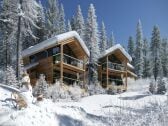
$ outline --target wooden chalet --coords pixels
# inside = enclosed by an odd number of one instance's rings
[[[61,83],[68,84],[72,84],[76,82],[81,84],[85,84],[85,76],[86,68],[85,66],[89,56],[90,55],[88,50],[85,44],[81,38],[79,36],[77,32],[73,31],[70,32],[64,33],[56,36],[40,43],[33,46],[27,49],[23,50],[22,55],[23,61],[25,68],[29,74],[31,80],[31,84],[34,85],[36,82],[40,74],[44,74],[46,76],[46,80],[50,83],[54,83],[56,79],[61,81]]]
[[[127,89],[128,77],[132,78],[136,78],[136,74],[134,74],[134,68],[130,63],[132,59],[130,56],[120,44],[118,44],[104,51],[100,57],[99,58],[98,63],[99,61],[99,66],[98,75],[99,80],[104,88],[118,90],[125,90]]]

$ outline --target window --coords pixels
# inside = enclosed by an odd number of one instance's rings
[[[59,53],[60,52],[60,48],[58,47],[54,47],[53,50],[53,55]]]

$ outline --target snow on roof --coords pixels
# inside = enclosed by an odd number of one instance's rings
[[[127,62],[127,66],[132,69],[134,69],[134,66],[132,64],[128,63]]]
[[[89,57],[90,55],[89,51],[84,42],[80,37],[78,33],[75,31],[69,31],[71,32],[62,33],[64,34],[57,35],[51,38],[40,43],[30,47],[29,48],[22,51],[22,57],[30,56],[31,55],[41,51],[42,50],[49,48],[47,47],[51,47],[53,46],[59,42],[60,42],[69,38],[74,37],[77,39],[81,46]]]
[[[23,69],[27,70],[38,65],[40,63],[36,62],[34,63],[29,64],[23,67],[25,68]]]
[[[99,59],[102,58],[107,55],[117,50],[118,49],[125,55],[130,62],[132,61],[132,58],[131,57],[120,44],[117,44],[108,49],[103,52],[102,55],[100,55]]]

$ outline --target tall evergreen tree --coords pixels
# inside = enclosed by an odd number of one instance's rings
[[[58,0],[48,0],[48,4],[46,16],[47,18],[47,25],[48,37],[51,37],[56,35],[59,34],[59,5]]]
[[[72,30],[76,30],[75,24],[76,26],[76,20],[74,15],[73,15],[70,21],[71,27]]]
[[[143,37],[142,28],[141,21],[139,20],[137,25],[136,34],[136,42],[135,57],[135,69],[136,73],[140,79],[143,75],[143,66],[144,62],[143,55]]]
[[[163,39],[162,42],[162,44],[161,48],[162,46],[161,51],[161,58],[162,62],[163,74],[164,77],[168,77],[168,39]]]
[[[135,44],[132,36],[130,36],[128,40],[128,47],[127,47],[129,55],[132,57],[132,64],[134,67],[135,63]]]
[[[102,22],[100,34],[100,46],[99,44],[100,50],[101,52],[105,51],[107,47],[107,40],[106,31],[105,27],[104,22]]]
[[[152,70],[155,80],[157,80],[157,77],[162,77],[163,73],[161,58],[161,44],[160,31],[158,27],[156,26],[153,27],[151,42],[151,48],[150,46],[151,54],[151,64]]]
[[[46,29],[46,25],[45,14],[44,9],[42,5],[41,1],[39,1],[38,16],[37,26],[41,28],[37,28],[35,31],[36,33],[36,37],[39,39],[37,39],[35,44],[38,43],[39,43],[45,40],[46,38],[47,40]]]
[[[115,38],[113,33],[113,31],[110,35],[108,42],[108,48],[113,47],[111,46],[115,45]]]
[[[75,19],[75,29],[79,34],[84,41],[85,33],[85,27],[84,20],[81,9],[80,5],[78,5],[76,14]]]
[[[4,0],[3,2],[7,8],[6,9],[2,15],[3,19],[1,20],[7,22],[13,27],[9,27],[11,28],[8,36],[7,36],[10,43],[11,40],[14,44],[13,49],[17,49],[14,51],[17,53],[13,53],[11,54],[16,54],[16,71],[17,79],[20,79],[21,66],[20,65],[22,45],[23,45],[25,40],[27,36],[30,36],[30,38],[36,39],[33,32],[33,28],[40,28],[36,25],[38,14],[37,10],[38,6],[37,2],[34,0],[28,0],[30,1],[24,0]]]
[[[144,40],[143,52],[144,54],[144,66],[143,77],[146,78],[151,76],[151,71],[150,62],[150,58],[149,55],[150,57],[150,52],[148,51],[150,51],[148,42],[146,38]]]
[[[68,19],[67,26],[67,31],[72,31],[72,29],[70,21]]]
[[[93,4],[90,4],[89,11],[88,9],[88,14],[86,26],[86,34],[87,32],[86,41],[85,39],[86,45],[90,48],[91,48],[93,54],[92,59],[93,61],[97,61],[97,59],[99,55],[99,36],[98,32],[99,34],[98,30],[97,17],[95,11],[95,9]]]
[[[64,33],[65,33],[66,29],[65,20],[65,16],[63,4],[61,4],[59,16],[59,34]]]

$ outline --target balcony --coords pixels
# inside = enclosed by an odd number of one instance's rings
[[[107,65],[108,63],[108,68],[112,69],[113,70],[125,71],[125,68],[123,64],[114,63],[110,62],[106,63],[108,62],[106,62],[102,64],[102,70],[106,70],[107,69]]]
[[[84,68],[84,62],[83,61],[73,57],[66,54],[63,54],[63,63],[76,67],[82,69]],[[53,56],[53,63],[56,64],[60,62],[61,60],[61,54],[59,53]]]

